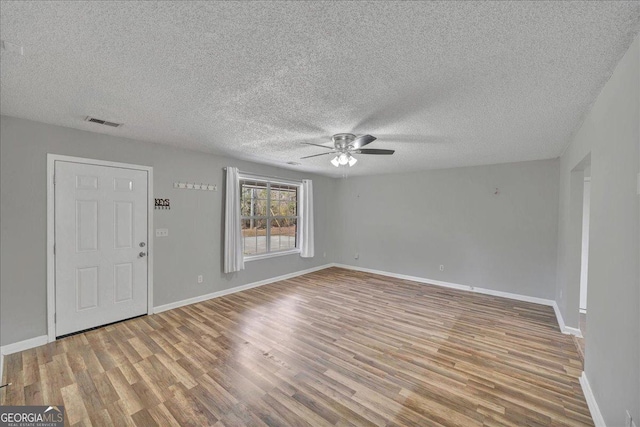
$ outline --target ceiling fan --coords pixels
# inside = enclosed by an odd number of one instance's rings
[[[304,142],[303,144],[316,146],[331,150],[329,152],[302,157],[302,159],[326,155],[335,155],[331,162],[335,167],[344,166],[352,166],[358,161],[352,154],[362,154],[389,155],[393,154],[395,150],[381,149],[375,149],[361,148],[377,139],[370,135],[364,135],[356,137],[356,135],[348,133],[340,133],[332,136],[333,148],[318,144]]]

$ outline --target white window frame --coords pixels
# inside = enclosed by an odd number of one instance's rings
[[[262,254],[250,255],[244,255],[244,238],[242,239],[243,247],[243,253],[244,261],[248,262],[257,260],[301,253],[300,242],[300,224],[301,220],[300,209],[300,198],[302,183],[301,181],[296,181],[251,174],[241,172],[239,175],[239,181],[253,181],[267,184],[267,206],[270,207],[271,199],[271,184],[294,186],[297,187],[296,206],[296,248],[294,249],[271,251]],[[266,217],[258,219],[266,219],[267,223],[267,229],[266,240],[267,246],[270,250],[270,224],[271,216],[267,215]],[[241,216],[241,221],[249,217]],[[242,191],[242,186],[240,183],[240,194]]]

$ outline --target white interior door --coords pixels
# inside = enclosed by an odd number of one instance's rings
[[[148,175],[147,171],[60,161],[55,161],[55,270],[56,336],[63,335],[133,317],[147,313],[147,278],[148,272],[147,253],[147,207]]]

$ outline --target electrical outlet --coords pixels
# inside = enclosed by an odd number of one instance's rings
[[[203,283],[203,275],[198,275],[197,280],[198,283]]]
[[[354,259],[357,259],[355,260],[359,259],[359,253],[357,252],[355,252]]]
[[[440,271],[444,271],[444,265],[440,265],[439,268]]]
[[[169,230],[165,228],[163,229],[156,229],[155,232],[156,237],[168,237],[169,233]]]
[[[323,258],[326,258],[326,252],[323,252]]]

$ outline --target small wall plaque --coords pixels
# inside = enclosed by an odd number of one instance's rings
[[[170,199],[166,198],[167,199],[160,198],[156,198],[155,201],[155,209],[170,209]]]

